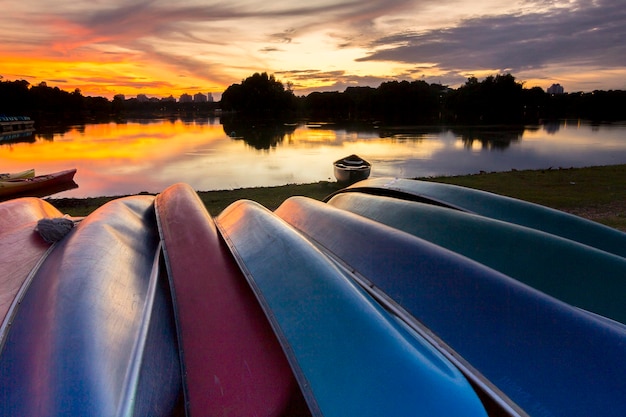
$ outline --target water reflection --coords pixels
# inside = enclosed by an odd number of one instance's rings
[[[439,175],[453,175],[516,169],[534,169],[626,163],[626,124],[594,126],[576,121],[537,126],[508,128],[426,127],[411,127],[379,128],[372,124],[356,125],[320,124],[274,125],[233,120],[178,118],[155,120],[127,120],[122,123],[91,124],[40,129],[27,141],[0,142],[0,172],[15,172],[34,167],[39,175],[76,167],[78,171],[75,178],[80,188],[64,192],[60,196],[89,196],[130,194],[144,191],[157,192],[176,182],[185,182],[199,190],[222,189],[334,180],[331,162],[350,154],[358,154],[372,163],[372,176],[421,177]]]
[[[273,124],[263,123],[257,120],[249,120],[230,117],[222,119],[223,130],[226,135],[235,140],[242,140],[247,144],[257,150],[267,150],[271,148],[275,148],[278,144],[282,142],[286,135],[292,134],[295,130],[297,125],[286,125],[282,123],[277,123]]]

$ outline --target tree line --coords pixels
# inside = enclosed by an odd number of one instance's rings
[[[227,114],[242,118],[286,121],[306,118],[319,121],[377,121],[390,124],[518,124],[550,119],[578,118],[596,121],[609,121],[626,120],[626,91],[618,90],[568,93],[552,95],[537,87],[527,89],[510,74],[490,76],[481,81],[474,77],[468,79],[465,84],[455,89],[439,84],[429,84],[423,80],[382,82],[378,87],[348,87],[342,92],[314,92],[304,96],[296,96],[290,84],[284,85],[272,75],[256,73],[241,82],[230,86],[223,92],[221,102],[211,103],[175,103],[163,101],[141,103],[136,100],[109,100],[103,97],[86,97],[77,89],[70,93],[43,83],[32,87],[27,81],[0,81],[0,114],[30,116],[36,119],[57,118],[72,119],[108,117],[122,117],[126,115],[141,114],[145,116],[171,114],[183,112],[209,112],[218,107]]]

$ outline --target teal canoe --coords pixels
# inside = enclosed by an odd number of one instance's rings
[[[626,415],[626,381],[623,377],[626,373],[626,326],[571,306],[468,258],[402,231],[318,201],[302,197],[292,197],[285,201],[274,213],[295,227],[324,252],[350,271],[350,277],[417,332],[430,338],[471,380],[495,393],[501,393],[523,411],[520,415],[550,415],[568,417],[580,417],[596,415],[621,417]]]
[[[384,195],[411,200],[424,202],[453,208],[532,228],[563,237],[621,256],[626,258],[626,233],[577,216],[536,204],[484,191],[459,186],[427,181],[386,178],[378,178],[361,181],[337,193],[358,191],[371,194]]]
[[[483,405],[464,376],[426,341],[412,335],[408,329],[389,315],[310,242],[264,207],[249,201],[239,201],[226,208],[216,219],[217,224],[260,302],[282,344],[313,415],[329,417],[361,416],[486,416]]]
[[[626,324],[626,259],[574,241],[518,225],[460,211],[422,203],[352,192],[337,195],[328,202],[332,206],[355,213],[409,233],[468,257],[561,300],[573,305]]]

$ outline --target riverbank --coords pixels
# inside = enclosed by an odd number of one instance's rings
[[[621,230],[626,231],[626,164],[583,168],[533,170],[515,171],[446,177],[426,178],[421,179],[471,187],[533,202],[574,214]],[[199,192],[200,197],[211,214],[216,215],[233,202],[242,199],[249,199],[257,202],[274,211],[287,197],[298,195],[320,200],[342,187],[335,182],[322,181],[317,183],[268,187],[247,188],[228,190]],[[73,216],[85,216],[106,202],[119,197],[76,198],[48,199],[60,210]]]

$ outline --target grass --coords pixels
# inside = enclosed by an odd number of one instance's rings
[[[529,170],[447,177],[427,178],[426,180],[465,186],[484,190],[533,202],[575,214],[621,230],[626,231],[626,165],[614,165],[597,167],[562,169]],[[323,181],[317,183],[271,187],[246,188],[230,190],[198,192],[200,197],[211,214],[216,215],[234,201],[245,199],[256,201],[271,210],[276,209],[286,198],[297,195],[304,196],[320,200],[342,187],[336,183]],[[101,205],[117,197],[79,198],[48,199],[51,203],[63,212],[75,216],[85,216]]]

